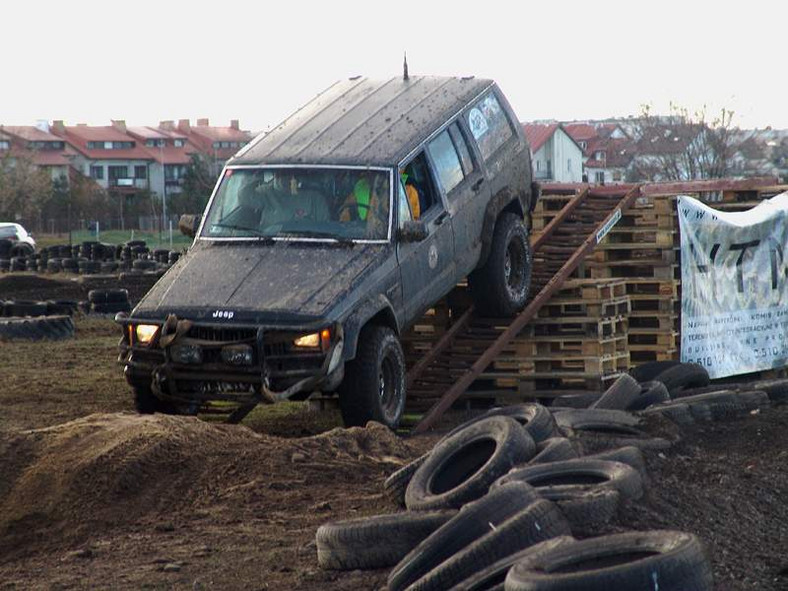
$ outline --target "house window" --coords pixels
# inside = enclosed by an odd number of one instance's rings
[[[177,147],[184,147],[185,143],[186,142],[182,139],[175,139],[174,142],[174,146]]]
[[[536,163],[536,168],[537,172],[541,170],[541,161],[537,160]]]
[[[213,142],[212,146],[214,149],[218,149],[221,148],[221,142]]]
[[[135,179],[147,179],[147,166],[143,165],[136,165],[134,168],[134,175]]]
[[[568,159],[567,162],[567,172],[571,172],[572,170],[572,163],[571,159]]]
[[[598,184],[604,184],[605,180],[604,171],[598,171],[596,172],[595,173],[595,182]]]
[[[585,141],[581,141],[580,140],[579,145],[584,151],[587,147],[587,142]]]
[[[605,152],[603,151],[596,151],[594,155],[595,160],[601,161],[605,160]]]
[[[5,140],[0,140],[0,150],[6,150],[10,149],[10,142]]]
[[[108,177],[110,181],[128,178],[128,166],[122,165],[111,165],[107,167],[108,169]]]
[[[104,178],[104,167],[100,165],[90,165],[90,177],[94,179],[100,180]]]
[[[165,145],[165,140],[161,139],[147,139],[145,142],[146,147],[164,147]]]
[[[494,93],[490,92],[473,106],[466,114],[468,125],[482,155],[485,160],[489,159],[494,153],[499,148],[513,136],[512,126]]]

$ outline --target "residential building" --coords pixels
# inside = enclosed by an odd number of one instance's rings
[[[634,155],[634,143],[621,126],[616,123],[586,121],[564,123],[565,130],[578,144],[583,149],[584,157],[584,181],[600,184],[623,183],[627,177],[627,170]]]
[[[37,167],[47,170],[53,181],[60,179],[68,181],[72,162],[78,153],[61,138],[49,132],[48,126],[0,126],[0,158],[6,152],[10,158],[26,158]]]
[[[581,182],[582,176],[583,153],[579,144],[568,134],[560,123],[543,124],[539,123],[522,124],[524,131],[530,145],[534,179],[541,181],[568,182]]]
[[[127,127],[127,133],[142,146],[152,159],[149,170],[149,187],[152,192],[165,197],[182,192],[182,181],[190,160],[190,155],[198,150],[188,140],[185,135],[162,126],[168,122],[163,122],[159,128],[149,127]]]
[[[55,120],[50,132],[66,141],[76,152],[72,165],[83,174],[93,179],[98,185],[112,193],[123,194],[130,198],[141,191],[150,189],[149,172],[153,157],[137,140],[127,133],[125,122],[115,120],[111,126],[89,126],[85,125],[67,126],[60,120]]]
[[[226,162],[230,158],[252,139],[252,134],[247,131],[240,130],[239,120],[232,120],[229,127],[211,126],[208,119],[198,119],[195,125],[191,125],[188,119],[178,120],[177,128],[172,130],[182,133],[188,140],[205,158],[209,164],[212,174],[218,175]]]

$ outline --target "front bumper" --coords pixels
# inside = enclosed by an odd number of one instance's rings
[[[243,324],[196,323],[171,316],[165,322],[141,321],[119,316],[116,320],[123,328],[124,338],[120,341],[118,361],[123,365],[127,381],[134,386],[150,387],[158,398],[194,406],[213,401],[223,401],[245,405],[291,399],[303,399],[317,389],[331,390],[337,387],[343,376],[343,335],[340,325],[332,327],[330,344],[326,350],[300,350],[291,345],[294,337],[314,329],[314,327],[289,327],[285,329]],[[151,343],[146,345],[135,342],[133,327],[141,322],[161,325],[157,335]],[[250,364],[232,365],[223,359],[222,350],[240,346],[251,348]],[[174,347],[199,347],[202,360],[198,363],[177,362],[173,357]]]

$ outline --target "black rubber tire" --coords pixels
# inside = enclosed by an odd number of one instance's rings
[[[73,316],[78,310],[78,302],[75,300],[51,300],[46,302],[47,308],[47,315],[66,315]]]
[[[572,536],[559,536],[544,541],[509,555],[495,563],[483,569],[451,588],[450,591],[504,591],[504,582],[509,569],[516,563],[535,552],[541,552],[556,545],[576,541]]]
[[[620,494],[614,489],[594,489],[590,490],[574,489],[572,490],[555,490],[550,493],[549,499],[556,504],[569,522],[572,534],[578,536],[587,536],[600,533],[617,516],[620,504]]]
[[[555,397],[551,402],[550,409],[557,408],[564,408],[587,409],[602,396],[601,394],[596,392],[582,392],[584,393],[567,394]]]
[[[451,519],[423,541],[402,559],[390,573],[388,579],[388,591],[400,591],[460,551],[539,499],[538,493],[526,483],[518,482],[499,487],[477,501],[467,505]]]
[[[175,415],[180,414],[175,406],[171,402],[161,400],[153,394],[149,386],[134,385],[132,388],[134,395],[134,402],[135,408],[139,414],[148,414],[159,413]]]
[[[413,475],[416,471],[426,460],[429,454],[425,454],[392,473],[384,482],[383,486],[385,495],[396,504],[401,507],[405,508],[405,492],[410,481]]]
[[[400,342],[393,330],[385,326],[367,325],[362,329],[358,341],[356,357],[345,365],[345,376],[339,387],[339,399],[342,416],[346,426],[364,426],[369,421],[378,421],[393,430],[398,427],[404,409],[406,396],[406,369],[404,353]],[[388,392],[385,397],[380,394],[381,385]]]
[[[316,533],[316,540],[318,564],[323,568],[337,570],[372,569],[394,566],[417,545],[456,514],[456,511],[438,511],[436,512],[404,512],[328,523],[320,526]]]
[[[578,591],[646,590],[673,591],[710,591],[714,588],[711,566],[699,539],[692,534],[672,531],[648,531],[644,532],[630,532],[566,543],[524,558],[514,565],[508,574],[505,583],[505,591]]]
[[[42,316],[31,318],[0,318],[0,340],[61,340],[75,337],[74,323],[71,316]]]
[[[553,437],[537,443],[537,454],[529,460],[528,465],[540,464],[579,458],[577,451],[569,439],[562,437]]]
[[[640,475],[642,480],[645,482],[647,475],[647,471],[645,459],[642,450],[634,446],[626,446],[605,451],[584,457],[591,459],[620,462],[628,465],[637,470]]]
[[[678,398],[683,390],[699,387],[703,387],[709,385],[710,380],[707,370],[701,366],[693,363],[682,363],[666,369],[655,376],[653,380],[662,382],[667,389],[672,399]]]
[[[471,292],[478,312],[483,315],[497,317],[510,317],[523,309],[526,303],[530,286],[533,257],[527,230],[522,219],[516,214],[504,212],[497,219],[488,258],[484,266],[471,273],[468,279]]]
[[[639,382],[627,374],[623,374],[606,390],[598,400],[591,404],[589,408],[599,409],[624,410],[635,401],[640,394],[641,390]]]
[[[680,398],[682,403],[687,404],[693,416],[696,421],[705,422],[726,420],[745,415],[754,410],[767,407],[769,403],[768,395],[764,392],[758,391],[738,393],[731,391],[720,391]]]
[[[131,304],[127,301],[125,302],[95,303],[90,304],[90,312],[100,314],[115,314],[119,312],[125,312],[127,313],[131,312]]]
[[[643,411],[644,417],[653,414],[658,414],[665,417],[680,426],[687,426],[694,425],[696,422],[690,408],[686,403],[678,402],[671,402],[654,405]]]
[[[782,378],[784,379],[762,380],[749,384],[750,388],[754,390],[766,392],[770,400],[774,404],[783,404],[788,403],[788,379]]]
[[[644,363],[630,369],[629,374],[639,382],[643,382],[652,381],[659,374],[668,369],[681,364],[681,362],[676,360],[666,360],[664,361],[654,361]]]
[[[523,481],[534,487],[539,495],[549,500],[553,494],[576,490],[611,489],[617,491],[623,500],[637,500],[643,495],[643,485],[640,473],[629,465],[619,462],[600,460],[589,458],[580,458],[571,460],[515,468],[496,482],[493,489],[503,486],[513,481]]]
[[[47,315],[47,306],[46,302],[29,300],[11,300],[6,302],[5,309],[5,316],[24,317],[39,317]]]
[[[626,410],[632,411],[645,409],[652,405],[670,401],[670,396],[667,389],[663,383],[658,381],[649,381],[640,383],[640,393],[629,405]]]
[[[129,297],[128,290],[124,289],[96,289],[88,291],[88,301],[92,303],[104,304],[107,303],[123,303],[129,301]]]
[[[570,525],[566,518],[555,504],[543,499],[539,499],[506,521],[500,524],[434,568],[408,587],[408,591],[443,591],[461,582],[475,573],[488,567],[515,551],[524,549],[551,538],[570,534]]]
[[[639,428],[642,420],[631,413],[624,411],[597,409],[560,411],[555,413],[556,422],[566,435],[581,441],[583,445],[593,451],[603,449],[633,445],[643,449],[666,449],[672,445],[669,440],[659,437],[655,437],[649,433]]]
[[[597,426],[602,429],[608,428],[613,429],[620,427],[638,427],[643,421],[630,412],[617,410],[603,409],[575,409],[573,410],[559,410],[553,414],[557,424],[561,428],[582,429],[586,427],[589,429],[593,429]]]
[[[510,406],[493,408],[478,416],[452,429],[444,438],[450,437],[468,426],[491,416],[504,416],[512,418],[522,425],[531,436],[535,443],[542,441],[552,436],[557,428],[551,412],[546,407],[536,403],[525,403]]]
[[[514,466],[525,462],[535,454],[535,445],[532,438],[515,420],[508,417],[495,416],[478,421],[440,442],[414,474],[406,490],[405,501],[409,510],[426,510],[450,508],[457,508],[486,494],[491,484]]]

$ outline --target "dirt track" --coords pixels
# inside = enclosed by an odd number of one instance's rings
[[[77,341],[44,344],[0,343],[3,412],[0,431],[0,589],[100,588],[235,589],[378,589],[384,584],[387,571],[336,573],[317,568],[313,533],[325,521],[395,510],[380,493],[384,477],[403,462],[425,451],[437,436],[404,441],[376,424],[366,429],[331,429],[337,418],[299,411],[274,419],[264,416],[252,417],[247,426],[214,425],[193,418],[135,415],[114,358],[117,335],[109,320],[79,320]],[[783,548],[788,535],[788,485],[786,436],[788,407],[778,407],[734,421],[697,426],[681,433],[682,440],[668,451],[646,453],[651,481],[645,500],[626,508],[616,529],[674,528],[695,532],[707,543],[719,590],[788,589],[788,563]],[[283,425],[284,435],[307,433],[300,437],[280,437],[269,433]]]

